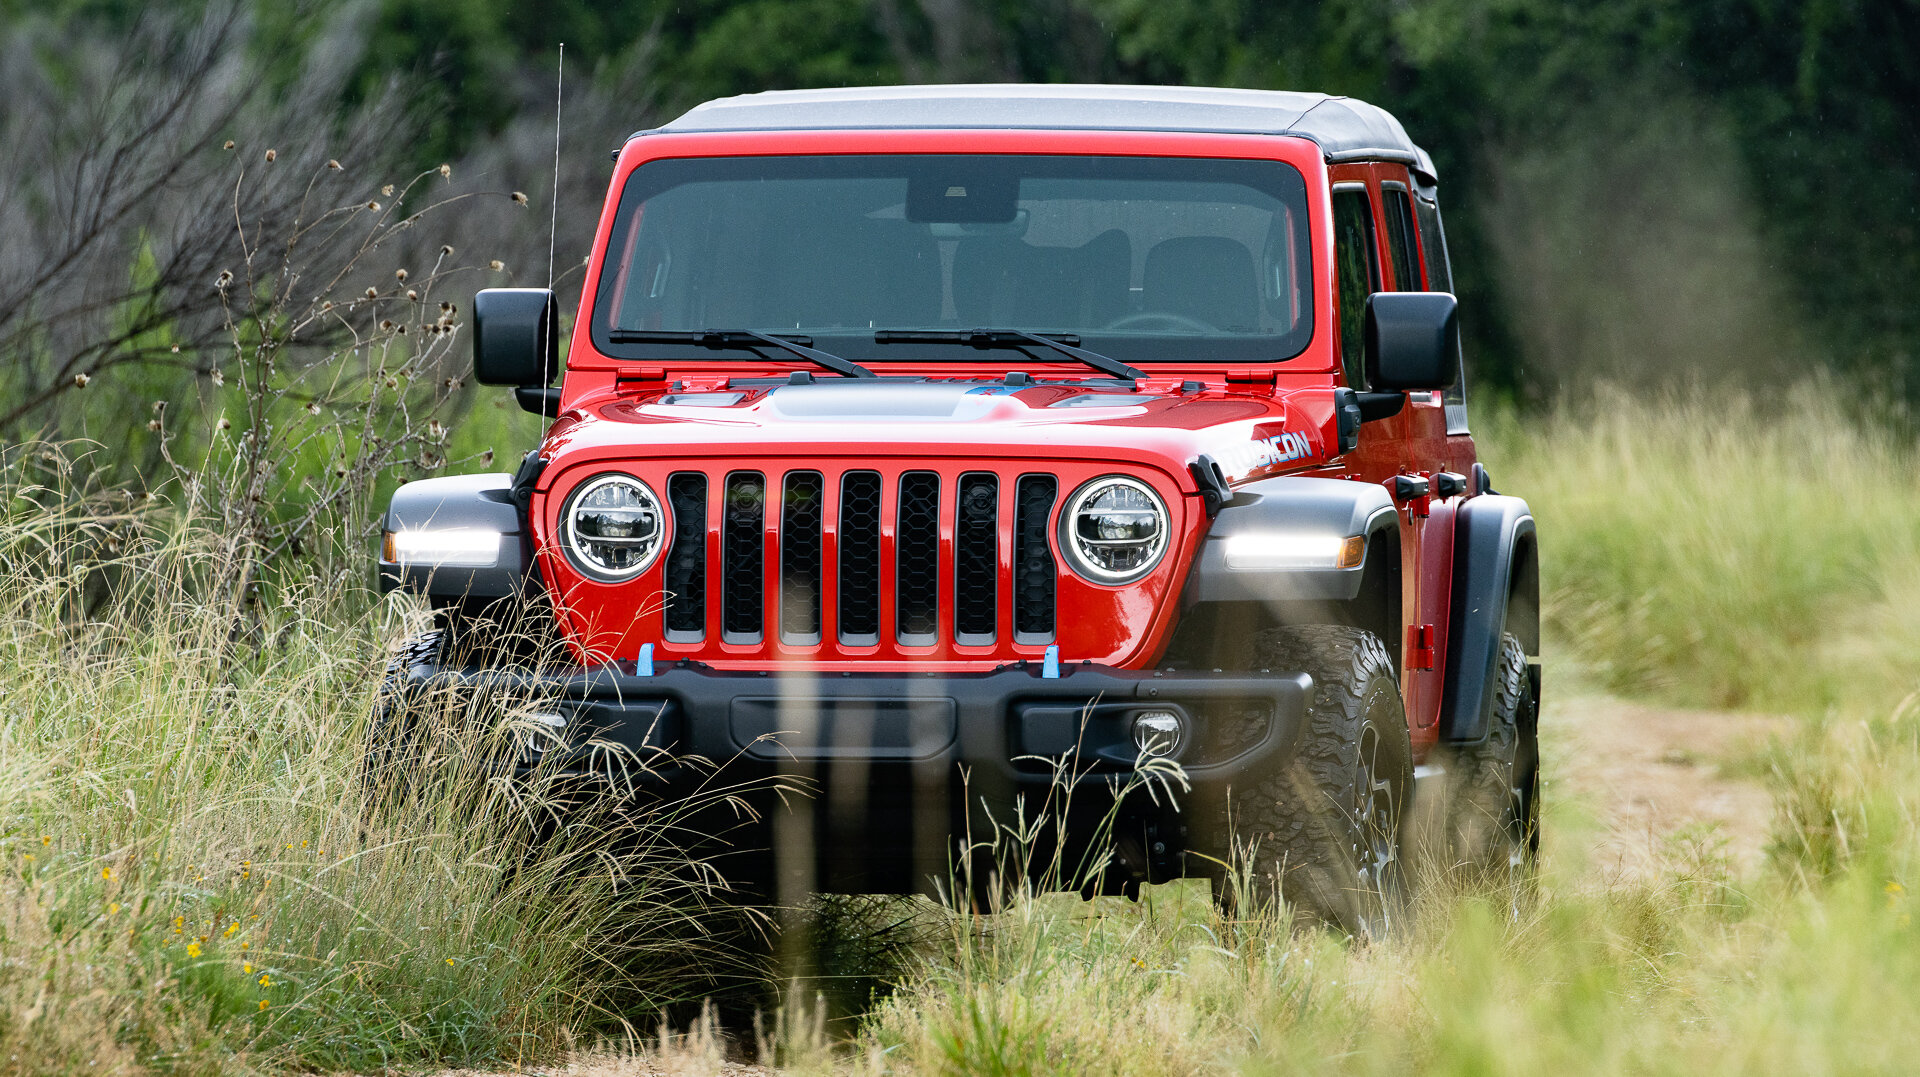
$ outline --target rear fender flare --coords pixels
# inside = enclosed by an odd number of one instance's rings
[[[1504,634],[1514,635],[1530,659],[1539,655],[1539,598],[1537,546],[1534,520],[1526,502],[1516,497],[1486,494],[1468,498],[1456,514],[1453,561],[1450,632],[1447,650],[1440,735],[1444,741],[1474,744],[1485,737],[1490,689]]]

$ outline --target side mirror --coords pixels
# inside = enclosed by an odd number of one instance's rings
[[[1456,320],[1457,300],[1452,294],[1441,292],[1379,292],[1367,297],[1365,314],[1364,359],[1368,388],[1378,391],[1420,391],[1448,389],[1457,381],[1461,364]]]
[[[558,370],[558,308],[554,293],[550,289],[500,288],[482,290],[475,294],[472,318],[475,376],[482,384],[540,389],[550,384]]]

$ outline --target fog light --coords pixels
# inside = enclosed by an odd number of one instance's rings
[[[1179,715],[1169,710],[1150,710],[1136,714],[1132,723],[1132,735],[1136,745],[1143,754],[1151,756],[1173,755],[1179,748],[1184,737],[1184,723]]]
[[[525,719],[530,727],[525,734],[524,743],[529,754],[536,759],[549,749],[563,744],[563,736],[567,721],[564,715],[551,712],[534,712],[526,715]]]

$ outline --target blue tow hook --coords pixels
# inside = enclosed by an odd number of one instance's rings
[[[655,645],[650,642],[642,645],[636,660],[635,675],[641,677],[651,677],[655,674],[653,657]]]
[[[1061,675],[1060,669],[1059,648],[1058,644],[1048,645],[1044,656],[1041,674],[1042,679],[1059,679]]]

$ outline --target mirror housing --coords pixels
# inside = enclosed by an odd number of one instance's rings
[[[1457,299],[1446,292],[1378,292],[1367,297],[1365,314],[1364,359],[1368,388],[1378,391],[1424,391],[1449,389],[1458,379],[1461,361],[1456,319]]]
[[[482,384],[537,389],[549,385],[558,371],[558,312],[556,296],[550,289],[498,288],[476,292],[472,318],[475,378]]]

